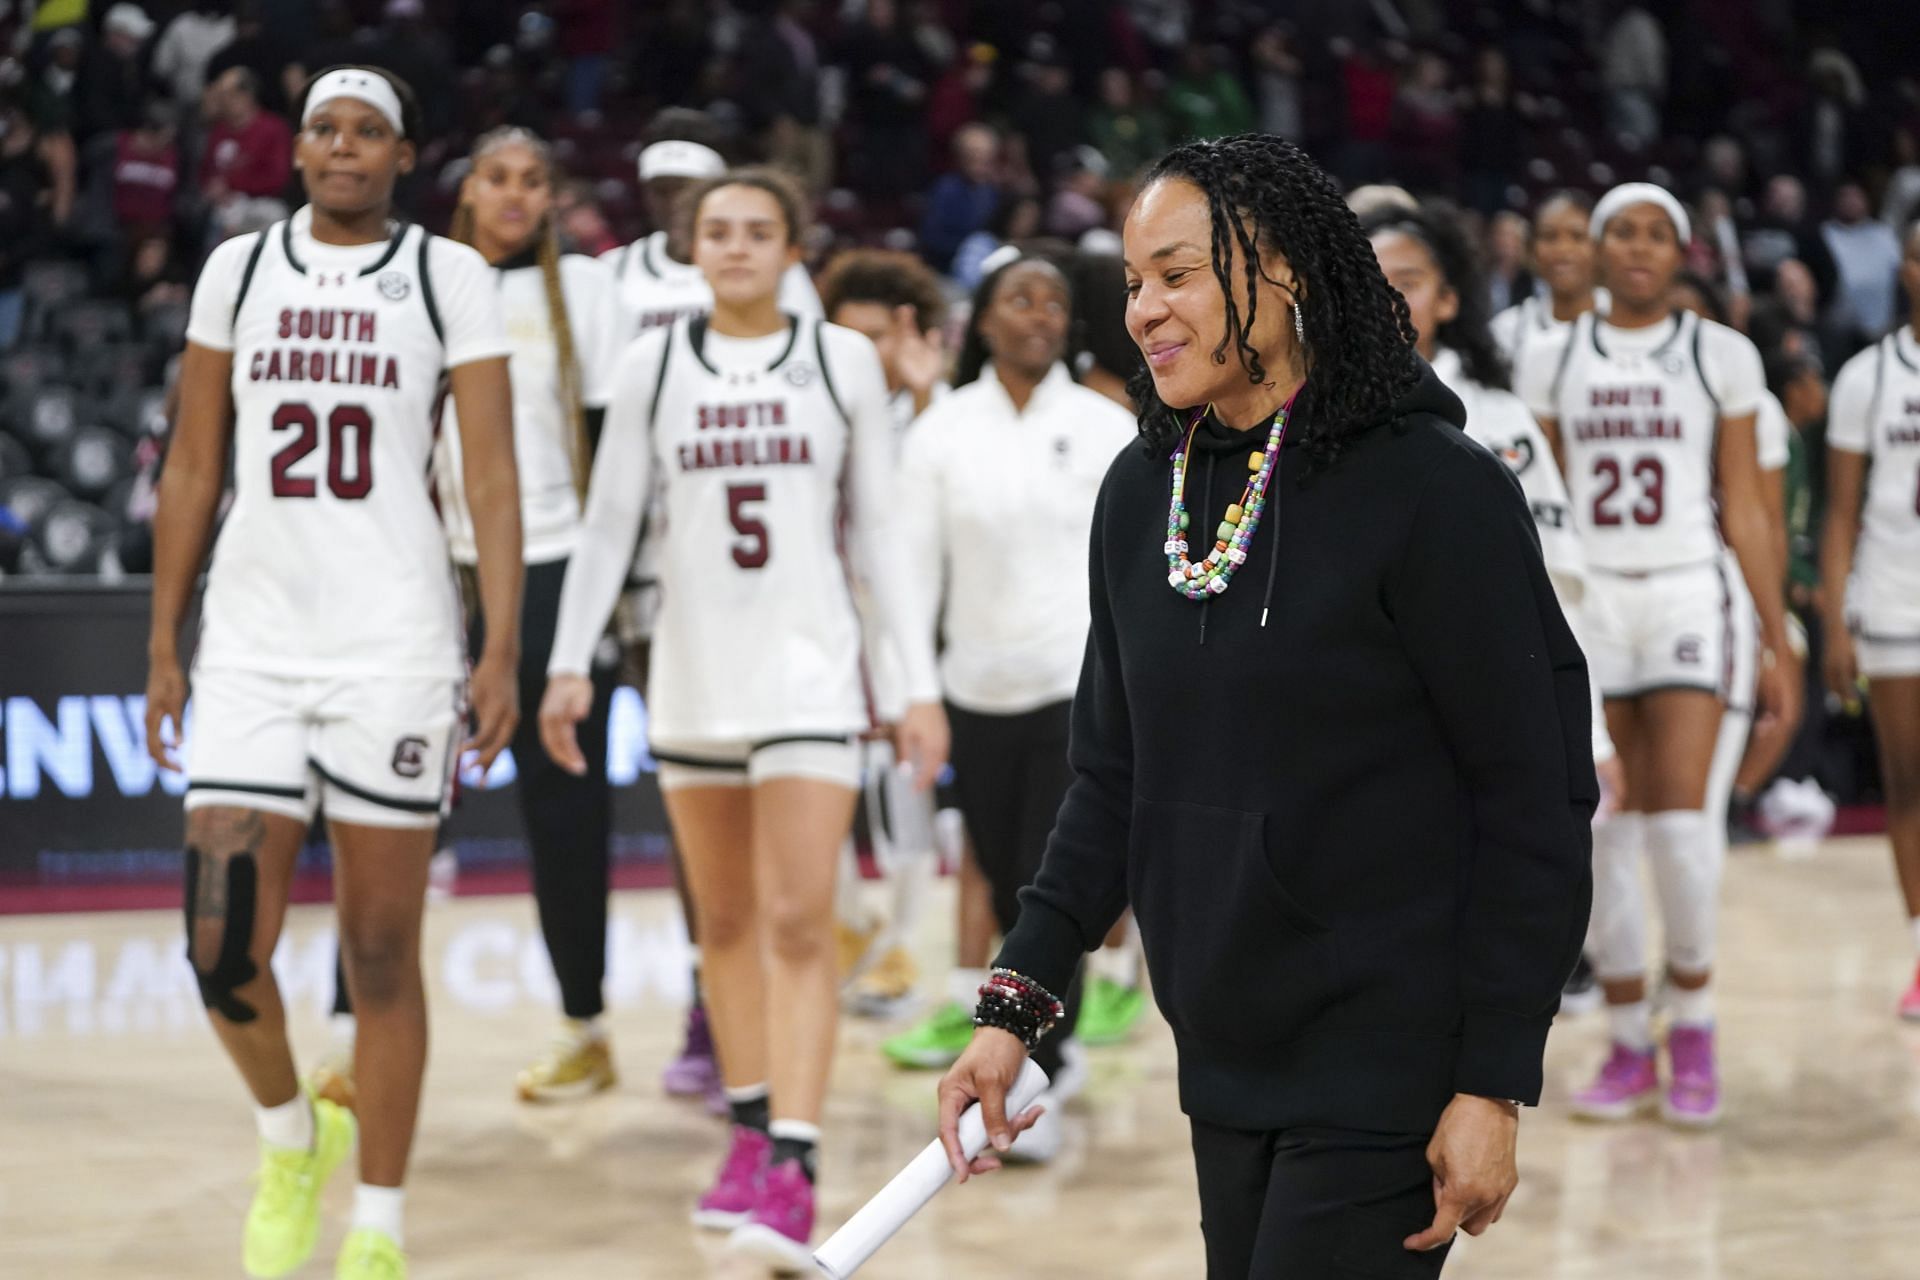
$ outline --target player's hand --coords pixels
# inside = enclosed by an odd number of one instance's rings
[[[1599,784],[1600,795],[1594,818],[1595,822],[1603,821],[1612,816],[1618,811],[1625,798],[1626,790],[1626,773],[1620,756],[1616,753],[1608,759],[1594,763]]]
[[[1828,628],[1823,659],[1823,674],[1826,687],[1846,708],[1850,714],[1857,713],[1860,705],[1859,674],[1856,648],[1852,635],[1842,627]]]
[[[587,762],[577,740],[576,725],[591,712],[593,696],[592,681],[586,676],[574,674],[558,674],[550,676],[539,710],[540,739],[550,757],[566,771],[576,776],[584,776],[587,770]]]
[[[483,656],[473,669],[469,686],[474,724],[474,729],[466,744],[467,749],[476,752],[481,770],[487,770],[511,740],[519,719],[517,672],[512,663]]]
[[[1036,1105],[1010,1120],[1006,1115],[1006,1098],[1028,1055],[1024,1044],[1013,1034],[998,1028],[978,1027],[969,1045],[938,1086],[941,1140],[960,1183],[972,1175],[990,1172],[1001,1167],[1000,1159],[1012,1146],[1014,1139],[1038,1121],[1045,1108]],[[990,1146],[970,1163],[965,1160],[957,1132],[961,1113],[977,1099],[980,1104]]]
[[[1514,1103],[1457,1093],[1442,1115],[1426,1152],[1432,1172],[1437,1215],[1429,1228],[1403,1241],[1405,1249],[1425,1252],[1448,1244],[1459,1229],[1477,1237],[1500,1218],[1518,1182],[1517,1153],[1518,1108]]]
[[[149,756],[163,769],[175,772],[182,770],[177,754],[183,738],[184,709],[187,696],[187,683],[177,656],[151,658],[147,685],[145,724]]]
[[[1772,719],[1790,736],[1796,730],[1802,713],[1803,687],[1800,663],[1791,651],[1784,648],[1773,650],[1770,662],[1768,652],[1763,650],[1756,692],[1755,720],[1757,725]]]
[[[896,758],[912,767],[916,789],[923,793],[932,789],[947,762],[950,748],[950,730],[943,706],[938,701],[910,704],[895,731]]]
[[[913,393],[917,403],[927,399],[945,370],[945,357],[939,332],[923,333],[919,326],[915,308],[909,305],[900,305],[893,312],[893,330],[894,366],[901,385]]]

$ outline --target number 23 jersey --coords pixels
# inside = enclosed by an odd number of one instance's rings
[[[1563,349],[1541,354],[1523,372],[1522,396],[1538,418],[1556,420],[1574,518],[1589,567],[1616,572],[1646,572],[1708,562],[1722,550],[1715,503],[1715,463],[1720,421],[1754,414],[1766,389],[1760,359],[1751,342],[1737,332],[1688,313],[1680,312],[1645,329],[1622,330],[1588,312],[1575,323]]]
[[[444,532],[433,504],[428,475],[444,373],[464,363],[507,356],[509,348],[490,271],[474,250],[403,224],[386,241],[354,246],[322,245],[309,235],[309,209],[285,223],[223,243],[211,256],[195,289],[187,338],[201,347],[232,353],[233,497],[209,570],[196,664],[295,675],[463,675],[459,609]]]
[[[912,635],[903,549],[892,535],[892,504],[916,500],[897,489],[892,421],[878,355],[864,335],[812,319],[790,317],[784,329],[762,338],[713,335],[698,316],[643,335],[622,358],[592,477],[580,543],[569,565],[549,668],[554,673],[584,674],[630,562],[645,499],[658,477],[665,528],[658,531],[661,598],[647,695],[651,732],[658,739],[753,741],[794,734],[848,734],[866,729],[872,718],[861,666],[862,634],[849,576],[853,563],[870,589],[883,643],[896,644],[910,701],[938,699],[931,635]]]

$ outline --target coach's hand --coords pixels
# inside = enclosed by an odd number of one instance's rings
[[[474,730],[465,747],[477,753],[480,769],[486,770],[511,740],[519,719],[517,671],[513,662],[502,659],[493,659],[483,655],[472,671],[469,684],[474,724]]]
[[[575,776],[584,776],[587,770],[587,762],[577,740],[576,725],[592,711],[593,690],[590,677],[574,674],[555,674],[550,676],[539,710],[539,729],[542,743],[551,758],[564,769]]]
[[[933,789],[947,762],[950,748],[950,730],[944,707],[938,701],[911,704],[906,710],[896,730],[896,757],[913,768],[916,788],[923,792]]]
[[[1408,1250],[1427,1251],[1448,1244],[1458,1229],[1476,1237],[1499,1219],[1518,1182],[1516,1157],[1518,1108],[1515,1103],[1457,1093],[1440,1119],[1426,1152],[1432,1172],[1437,1214],[1430,1228],[1403,1241]]]
[[[1010,1119],[1005,1115],[1007,1093],[1016,1080],[1028,1054],[1019,1038],[998,1028],[978,1027],[970,1044],[939,1085],[940,1135],[951,1165],[962,1183],[973,1174],[986,1173],[1002,1167],[997,1155],[1008,1151],[1017,1137],[1037,1121],[1045,1109],[1037,1105]],[[965,1159],[957,1133],[960,1115],[974,1101],[979,1100],[990,1146],[969,1164]]]
[[[184,709],[187,696],[187,684],[177,655],[155,655],[150,658],[149,678],[147,683],[145,720],[148,753],[162,769],[177,772],[181,770],[178,752],[183,736]]]

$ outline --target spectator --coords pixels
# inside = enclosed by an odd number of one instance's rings
[[[1087,231],[1105,225],[1107,216],[1104,199],[1109,169],[1106,160],[1098,150],[1089,146],[1081,146],[1059,157],[1056,173],[1057,187],[1049,204],[1045,220],[1045,234],[1075,241]]]
[[[192,274],[175,253],[172,239],[166,235],[148,234],[136,238],[116,290],[121,299],[143,312],[164,306],[189,304]]]
[[[994,86],[999,53],[993,46],[976,42],[935,83],[930,93],[927,115],[928,140],[934,155],[951,155],[953,138],[962,127],[978,119]]]
[[[264,110],[283,116],[291,116],[291,105],[304,89],[305,68],[299,65],[292,52],[264,21],[263,0],[241,0],[234,8],[235,37],[209,59],[206,70],[206,80],[212,83],[233,67],[245,67],[253,74],[259,87],[260,104]]]
[[[1134,77],[1124,68],[1109,67],[1100,74],[1101,105],[1091,114],[1088,131],[1091,141],[1122,179],[1131,179],[1163,155],[1169,146],[1164,117],[1155,107],[1139,104]]]
[[[182,168],[177,141],[177,114],[170,101],[157,100],[148,104],[138,127],[121,131],[116,137],[112,181],[112,204],[115,223],[128,240],[171,236]]]
[[[174,101],[185,112],[200,103],[207,83],[206,70],[214,55],[233,40],[236,30],[235,20],[223,11],[228,7],[217,0],[195,0],[194,4],[178,15],[165,28],[153,50],[152,72],[167,88]]]
[[[557,223],[562,239],[571,250],[596,258],[619,247],[622,242],[610,226],[592,191],[591,185],[576,178],[563,184],[556,195]]]
[[[1397,92],[1393,109],[1392,135],[1397,155],[1396,175],[1416,192],[1451,192],[1456,182],[1460,125],[1448,65],[1438,53],[1421,52]]]
[[[628,19],[631,30],[637,25],[631,45],[632,59],[628,74],[633,84],[649,86],[657,102],[675,104],[693,101],[702,72],[713,62],[713,43],[703,0],[666,0],[662,5],[632,5]]]
[[[29,106],[37,126],[44,135],[73,134],[76,126],[77,91],[85,37],[78,27],[62,27],[53,33],[47,45],[47,62],[35,78]]]
[[[1668,88],[1668,48],[1661,24],[1635,0],[1628,0],[1605,36],[1601,57],[1601,74],[1607,97],[1607,122],[1611,132],[1641,148],[1660,137],[1661,110]]]
[[[1833,218],[1823,224],[1822,235],[1836,267],[1837,286],[1833,300],[1834,322],[1850,346],[1864,346],[1886,334],[1894,323],[1896,285],[1903,254],[1897,234],[1884,223],[1870,217],[1867,193],[1858,182],[1846,182],[1836,193]]]
[[[1535,282],[1527,263],[1531,231],[1527,220],[1514,210],[1504,210],[1493,217],[1488,239],[1489,251],[1487,282],[1491,314],[1496,315],[1533,294]]]
[[[1305,137],[1301,81],[1304,65],[1296,50],[1291,29],[1280,22],[1264,27],[1255,38],[1251,52],[1260,130],[1298,143]]]
[[[1466,106],[1460,121],[1460,160],[1465,172],[1465,204],[1487,216],[1506,206],[1506,191],[1521,170],[1523,111],[1512,86],[1510,67],[1505,54],[1497,47],[1483,47],[1476,56],[1473,82],[1464,94]]]
[[[1391,131],[1395,88],[1394,79],[1381,50],[1369,43],[1347,49],[1340,69],[1344,107],[1345,140],[1340,161],[1341,176],[1350,186],[1377,183],[1387,178],[1387,144]]]
[[[1024,82],[1013,115],[1011,145],[1016,173],[1023,170],[1038,182],[1047,181],[1055,174],[1063,156],[1085,141],[1085,123],[1081,104],[1074,95],[1071,71],[1059,46],[1051,37],[1039,36],[1030,41],[1022,70]]]
[[[427,24],[424,0],[385,0],[382,26],[369,38],[355,60],[389,70],[407,82],[420,104],[426,137],[420,141],[423,148],[442,138],[451,129],[457,100],[451,56],[440,36]]]
[[[1730,199],[1744,203],[1750,195],[1750,178],[1745,151],[1740,142],[1731,136],[1720,134],[1708,139],[1701,152],[1706,186],[1725,192]]]
[[[962,241],[987,227],[1002,199],[999,182],[1002,159],[1000,136],[989,126],[977,124],[964,127],[954,138],[955,169],[937,180],[929,195],[920,235],[922,255],[935,269],[947,272]]]
[[[1017,245],[1034,240],[1042,232],[1043,210],[1039,198],[1031,195],[1014,195],[1003,201],[989,226],[968,236],[954,255],[950,276],[956,285],[969,292],[976,288],[987,273],[985,265],[988,259],[1004,246]]]
[[[1813,94],[1810,109],[1797,117],[1806,131],[1799,154],[1809,175],[1823,191],[1839,180],[1850,166],[1853,152],[1858,148],[1866,93],[1859,70],[1849,58],[1837,48],[1829,46],[1816,50],[1809,59],[1808,80]]]
[[[553,9],[558,28],[560,51],[567,61],[566,86],[566,109],[577,117],[598,110],[610,57],[616,45],[616,7],[612,0],[557,0]]]
[[[228,70],[208,89],[205,114],[210,126],[199,178],[201,194],[211,212],[217,238],[226,238],[243,221],[264,217],[263,201],[279,203],[291,176],[292,131],[287,121],[260,108],[258,83],[250,69],[237,66]]]
[[[52,238],[53,178],[40,136],[30,116],[16,97],[0,101],[0,350],[12,348],[19,339],[24,311],[23,280],[25,267],[47,248]]]
[[[865,18],[850,29],[841,51],[847,82],[847,121],[854,128],[848,165],[862,180],[864,190],[883,199],[897,199],[920,188],[925,168],[924,144],[927,103],[933,73],[913,38],[899,19],[898,0],[869,0]]]
[[[735,96],[745,112],[747,127],[761,139],[769,161],[802,177],[810,194],[817,197],[831,184],[833,169],[832,146],[821,124],[820,57],[814,38],[794,16],[792,0],[761,0],[744,11],[770,11],[744,29],[735,57]]]
[[[1882,220],[1897,234],[1903,233],[1920,208],[1920,139],[1911,125],[1902,125],[1894,130],[1892,138],[1892,156],[1895,167],[1887,182],[1882,203]]]
[[[1169,87],[1168,106],[1176,142],[1214,139],[1252,131],[1254,124],[1253,110],[1238,79],[1226,69],[1226,53],[1218,47],[1194,44],[1183,50],[1180,74]]]
[[[1773,273],[1785,260],[1796,259],[1811,271],[1819,297],[1831,298],[1834,284],[1833,262],[1818,229],[1809,218],[1805,188],[1798,178],[1782,174],[1770,179],[1762,207],[1748,222],[1741,235],[1741,254],[1756,292],[1764,292],[1773,287]]]
[[[145,46],[157,27],[135,3],[118,3],[108,10],[102,22],[101,39],[82,59],[75,131],[80,140],[138,128],[142,124],[143,110],[149,96],[149,85],[144,65]]]

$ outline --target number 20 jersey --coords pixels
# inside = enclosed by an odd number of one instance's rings
[[[446,358],[427,262],[434,239],[416,226],[402,226],[361,265],[342,268],[284,222],[247,241],[251,261],[232,320],[233,499],[209,570],[197,664],[298,676],[367,675],[461,676],[464,670],[458,604],[444,532],[432,502],[428,474]]]
[[[1750,408],[1721,407],[1701,363],[1703,320],[1680,312],[1645,336],[1649,345],[1630,350],[1590,312],[1575,322],[1558,369],[1553,398],[1575,524],[1590,568],[1618,572],[1647,572],[1712,561],[1722,549],[1714,498],[1714,468],[1720,416],[1751,412]]]

